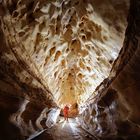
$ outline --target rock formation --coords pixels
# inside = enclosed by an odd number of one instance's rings
[[[140,4],[139,0],[110,0],[103,1],[101,0],[48,0],[4,0],[0,2],[0,40],[1,42],[0,49],[0,121],[3,127],[0,127],[0,139],[14,140],[16,139],[21,140],[40,130],[46,129],[53,126],[60,112],[60,108],[67,104],[71,104],[73,108],[70,115],[75,116],[77,109],[74,105],[78,104],[79,110],[79,114],[77,118],[82,127],[100,139],[137,139],[140,132],[139,120],[140,116],[139,91],[139,48],[139,32],[140,18],[139,14]]]
[[[128,19],[128,26],[126,30],[124,44],[121,50],[117,59],[114,63],[110,74],[108,78],[104,80],[97,90],[97,97],[92,97],[87,101],[87,107],[85,111],[83,111],[79,119],[79,121],[85,129],[88,129],[88,131],[95,134],[101,139],[139,139],[140,137],[140,122],[139,118],[140,114],[140,109],[139,111],[140,106],[139,101],[140,97],[139,92],[139,82],[140,84],[139,71],[140,67],[139,65],[140,57],[139,34],[140,17],[139,14],[140,2],[136,0],[131,0],[130,7]]]

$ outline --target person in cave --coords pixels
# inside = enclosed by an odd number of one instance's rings
[[[66,105],[63,110],[64,119],[67,121],[68,121],[68,117],[69,109],[68,105]]]

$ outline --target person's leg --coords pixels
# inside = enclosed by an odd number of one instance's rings
[[[66,119],[66,114],[67,113],[63,112],[64,118],[65,121]]]
[[[67,112],[66,116],[67,122],[68,120],[68,114]]]

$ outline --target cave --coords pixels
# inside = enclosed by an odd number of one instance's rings
[[[46,0],[0,0],[0,92],[0,140],[140,140],[140,46],[140,0]],[[63,109],[66,105],[69,106],[68,116],[69,121],[63,121],[64,117]]]

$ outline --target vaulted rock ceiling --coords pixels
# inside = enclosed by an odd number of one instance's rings
[[[128,0],[70,0],[60,0],[56,1],[50,0],[2,0],[0,3],[0,125],[0,139],[9,140],[14,139],[23,140],[37,133],[41,134],[42,130],[46,130],[44,138],[49,139],[50,135],[47,134],[48,128],[54,126],[59,115],[61,104],[70,103],[74,105],[71,108],[69,115],[73,116],[79,114],[76,119],[80,126],[96,139],[107,140],[109,139],[114,140],[122,139],[120,140],[140,139],[140,85],[140,19],[140,0],[130,0],[130,9]],[[76,102],[81,105],[73,104]]]
[[[54,101],[59,105],[67,103],[81,103],[87,100],[90,96],[94,94],[94,91],[99,84],[108,76],[114,61],[117,57],[123,43],[125,29],[127,25],[126,20],[129,4],[127,0],[116,1],[114,0],[108,0],[104,1],[100,0],[58,0],[60,1],[52,0],[10,0],[12,1],[6,0],[2,3],[5,5],[5,13],[2,21],[3,31],[8,43],[11,47],[12,51],[16,53],[17,57],[26,62],[28,66],[37,76],[46,88],[49,89],[53,96]],[[29,79],[25,72],[24,74],[19,73],[19,78],[24,82],[29,82]],[[8,60],[14,59],[5,52],[4,57]]]

